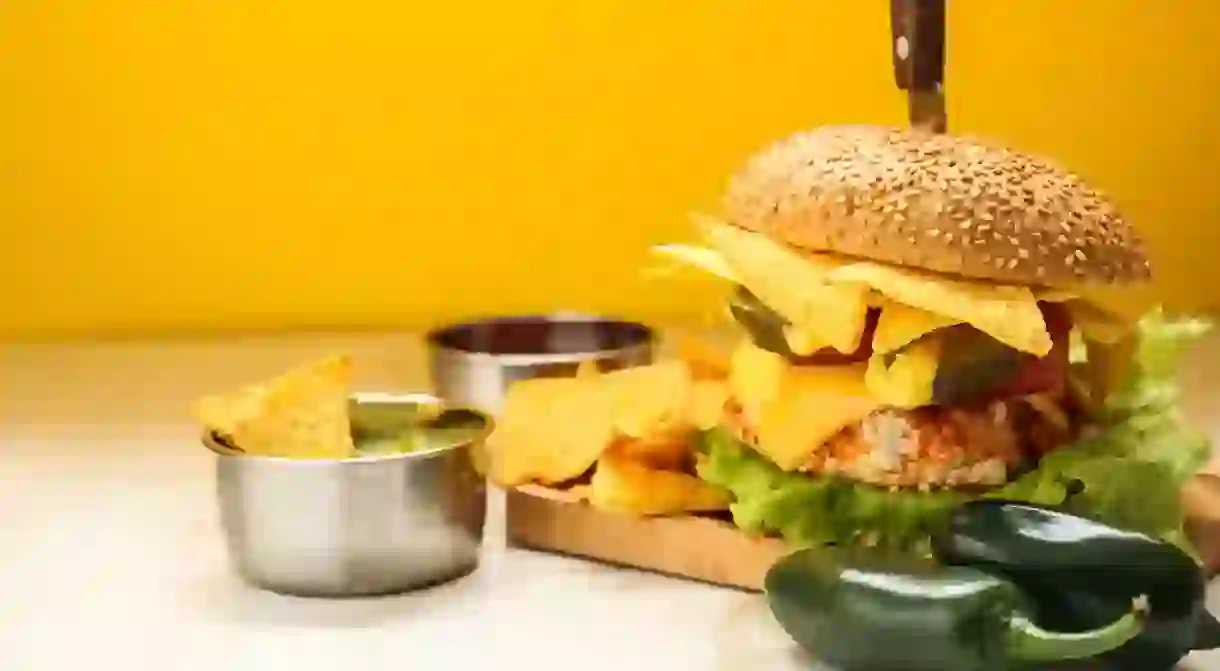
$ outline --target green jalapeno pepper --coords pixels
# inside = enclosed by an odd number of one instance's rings
[[[1034,607],[1033,616],[1042,625],[1065,631],[1089,630],[1122,614],[1137,594],[1148,598],[1149,612],[1145,630],[1131,642],[1101,656],[1086,668],[1102,671],[1161,671],[1171,669],[1193,649],[1213,647],[1216,642],[1210,627],[1213,622],[1204,609],[1205,585],[1202,568],[1175,545],[1145,535],[1120,529],[1054,509],[1027,504],[991,500],[966,503],[951,513],[946,530],[933,538],[934,554],[944,564],[973,567],[1005,577],[1020,586]]]
[[[783,329],[789,324],[785,319],[766,306],[744,287],[739,287],[729,303],[729,310],[733,317],[746,332],[756,346],[790,359],[796,357],[788,345]]]
[[[1022,593],[1006,579],[969,567],[948,567],[925,560],[847,548],[813,548],[795,552],[773,565],[765,578],[764,589],[773,615],[792,638],[822,660],[843,671],[1002,671],[1032,663],[1091,657],[1120,646],[1140,634],[1144,616],[1136,607],[1107,625],[1087,632],[1057,633],[1038,627],[1029,616]]]

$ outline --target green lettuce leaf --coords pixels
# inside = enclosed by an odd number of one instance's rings
[[[932,529],[928,525],[942,518],[947,511],[964,498],[960,493],[949,491],[927,492],[901,490],[895,491],[862,485],[838,478],[818,477],[784,471],[723,429],[713,429],[704,434],[697,470],[701,478],[725,487],[735,495],[736,502],[730,507],[734,520],[739,527],[750,533],[779,535],[795,546],[859,542],[899,547],[916,547],[924,544]]]
[[[1006,486],[981,496],[1065,507],[1115,525],[1181,541],[1182,520],[1179,493],[1182,482],[1200,468],[1211,453],[1207,437],[1182,421],[1177,373],[1188,346],[1206,333],[1210,324],[1197,319],[1169,319],[1157,309],[1138,323],[1138,342],[1127,376],[1107,401],[1097,425],[1076,441],[1043,458],[1035,468]],[[778,535],[797,546],[859,542],[910,549],[924,548],[930,534],[954,506],[974,495],[960,491],[891,490],[834,478],[783,471],[723,429],[713,429],[702,436],[698,475],[733,492],[736,500],[731,509],[736,524],[748,532]]]

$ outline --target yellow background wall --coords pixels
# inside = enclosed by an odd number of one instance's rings
[[[195,2],[6,0],[0,11],[0,335],[38,338],[99,332],[421,323],[478,312],[572,307],[662,318],[700,308],[684,289],[650,286],[635,273],[650,243],[687,236],[687,211],[712,208],[726,176],[750,151],[804,126],[853,121],[903,123],[905,109],[889,72],[887,3],[879,0],[445,2],[265,0]],[[1220,306],[1220,39],[1220,3],[1210,0],[974,0],[950,3],[950,123],[955,127],[1054,155],[1114,194],[1152,241],[1164,295],[1180,307]]]

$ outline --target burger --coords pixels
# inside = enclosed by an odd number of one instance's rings
[[[950,508],[967,499],[992,497],[1062,506],[1110,522],[1177,539],[1182,528],[1179,488],[1209,455],[1205,438],[1182,421],[1175,371],[1184,345],[1207,330],[1203,321],[1169,319],[1157,309],[1135,318],[1099,299],[1150,281],[1151,271],[1144,243],[1112,202],[1077,176],[1043,159],[983,141],[918,131],[866,126],[831,126],[798,134],[759,153],[731,180],[721,216],[696,218],[702,244],[661,245],[654,252],[723,279],[728,285],[728,312],[743,334],[727,365],[730,400],[719,424],[701,435],[697,476],[733,493],[732,518],[739,527],[797,542],[919,547]]]

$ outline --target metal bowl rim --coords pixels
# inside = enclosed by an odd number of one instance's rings
[[[482,430],[470,440],[420,451],[341,458],[312,458],[308,459],[261,455],[233,452],[217,440],[214,431],[205,427],[201,437],[202,444],[222,459],[234,459],[317,467],[352,464],[362,464],[422,460],[459,449],[471,447],[487,439],[495,428],[495,422],[491,415],[475,408],[447,403],[435,395],[422,392],[411,392],[405,393],[367,391],[352,393],[349,398],[361,402],[374,402],[411,404],[419,406],[440,404],[444,409],[469,412],[481,418],[484,424]]]
[[[505,315],[452,323],[434,328],[427,332],[425,339],[431,353],[456,359],[492,362],[507,366],[518,365],[526,366],[547,363],[563,364],[618,357],[627,354],[654,350],[660,337],[654,328],[644,323],[632,320],[579,312],[557,312],[551,313]],[[500,354],[477,352],[449,346],[442,342],[443,337],[456,331],[486,324],[509,323],[521,320],[536,320],[559,324],[589,324],[637,328],[644,334],[643,340],[619,348],[590,350],[561,353],[522,353]]]

